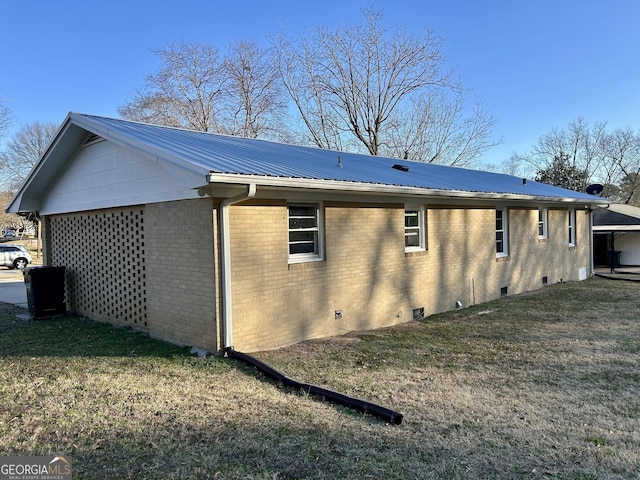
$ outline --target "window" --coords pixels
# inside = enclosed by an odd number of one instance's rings
[[[426,250],[425,214],[425,210],[424,206],[406,205],[405,208],[405,252],[416,251],[421,251]]]
[[[289,262],[292,263],[317,260],[322,260],[322,245],[321,226],[322,222],[320,205],[316,204],[307,204],[303,205],[288,205],[289,252]]]
[[[508,256],[508,211],[505,207],[501,209],[496,209],[496,253],[497,257],[504,257]]]
[[[575,209],[568,209],[568,240],[569,246],[576,246],[576,234],[575,230],[576,224],[576,220]]]
[[[547,209],[540,208],[538,211],[538,239],[548,239],[548,214]]]

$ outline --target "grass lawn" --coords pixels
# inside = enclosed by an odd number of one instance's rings
[[[401,426],[388,425],[376,418],[324,402],[265,380],[251,368],[222,357],[194,358],[185,350],[129,331],[73,317],[30,322],[16,319],[16,308],[0,303],[0,455],[68,455],[73,461],[74,479],[337,479],[341,478],[430,479],[627,479],[640,477],[640,284],[594,278],[583,282],[549,286],[537,292],[515,296],[396,327],[308,343],[253,355],[294,378],[393,408],[405,416]]]

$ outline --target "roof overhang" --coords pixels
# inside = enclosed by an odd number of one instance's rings
[[[39,200],[42,192],[45,192],[58,177],[65,162],[76,153],[91,135],[88,131],[72,123],[68,115],[43,155],[32,169],[19,191],[7,207],[6,211],[12,213],[38,212],[40,208]]]
[[[339,181],[333,180],[235,174],[210,172],[207,178],[210,185],[245,185],[254,184],[261,188],[297,191],[304,190],[322,192],[336,192],[366,195],[406,197],[423,197],[432,199],[469,201],[498,202],[551,204],[565,204],[588,208],[596,204],[606,204],[607,201],[594,197],[594,199],[526,195],[494,192],[496,193],[434,189],[394,185]]]
[[[162,163],[164,169],[172,174],[177,181],[186,175],[181,172],[186,172],[190,184],[185,187],[195,189],[206,183],[206,169],[198,168],[180,158],[173,156],[130,138],[118,131],[106,129],[83,116],[72,112],[68,114],[45,152],[30,172],[22,186],[5,210],[10,213],[24,214],[31,212],[40,212],[42,198],[60,176],[66,163],[78,153],[94,134],[123,147],[131,148],[150,159]]]
[[[597,226],[593,225],[593,233],[607,233],[616,232],[627,233],[640,232],[640,225],[605,225]]]
[[[210,151],[200,146],[186,154],[182,149],[187,140],[181,136],[182,148],[172,148],[174,138],[145,130],[145,134],[137,135],[138,130],[131,131],[132,125],[138,128],[141,124],[76,114],[72,112],[66,118],[45,153],[34,167],[7,209],[11,213],[40,212],[47,194],[64,173],[66,163],[75,158],[94,133],[104,139],[133,150],[158,163],[176,181],[182,182],[179,188],[222,198],[249,184],[259,187],[258,194],[274,196],[286,191],[289,199],[307,195],[352,198],[361,197],[368,201],[383,198],[387,201],[428,199],[432,202],[461,205],[467,203],[478,205],[504,204],[553,207],[571,205],[579,208],[606,207],[608,200],[568,191],[554,187],[547,189],[537,186],[530,192],[516,187],[518,178],[496,174],[495,185],[486,172],[477,173],[484,178],[476,184],[473,171],[442,171],[442,167],[436,167],[433,183],[425,180],[426,171],[422,167],[415,180],[400,179],[395,171],[382,175],[386,166],[377,161],[374,175],[367,175],[365,158],[356,157],[361,164],[353,171],[364,171],[361,176],[347,175],[338,179],[331,177],[331,169],[296,168],[297,156],[303,154],[314,160],[318,155],[331,156],[335,153],[307,148],[300,154],[301,147],[287,147],[295,150],[287,156],[286,167],[278,174],[267,171],[285,146],[259,143],[255,149],[248,149],[253,157],[244,163],[238,163],[238,138],[215,137],[223,149],[215,151],[215,162],[209,162]],[[253,169],[257,173],[224,172],[211,167],[214,163],[224,170],[228,163],[231,167]],[[463,182],[447,182],[448,175],[466,175]],[[179,134],[180,130],[171,129],[171,134]],[[319,157],[325,164],[328,159]],[[267,159],[262,162],[263,153]],[[244,145],[240,151],[245,153]]]
[[[640,221],[640,208],[631,205],[625,204],[620,204],[612,203],[604,207],[609,211],[632,218],[634,218]]]

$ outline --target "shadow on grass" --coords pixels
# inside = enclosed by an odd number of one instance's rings
[[[0,303],[0,357],[16,356],[57,357],[93,357],[106,356],[110,357],[143,356],[164,357],[189,356],[189,348],[174,345],[154,339],[128,328],[115,328],[109,324],[92,321],[83,317],[71,316],[55,317],[38,320],[23,320],[17,316],[28,313],[24,309],[8,304]]]
[[[259,356],[266,358],[279,357],[282,368],[293,375],[327,371],[325,359],[345,365],[333,378],[363,376],[350,386],[381,385],[380,371],[391,366],[407,371],[395,395],[411,415],[399,428],[389,428],[360,415],[339,415],[325,405],[310,404],[306,398],[278,395],[235,372],[257,372],[247,367],[228,368],[227,360],[217,357],[209,363],[191,360],[185,349],[76,316],[28,322],[15,318],[20,309],[0,303],[0,361],[4,372],[5,389],[0,388],[0,446],[5,453],[44,455],[60,451],[71,454],[76,479],[145,478],[149,479],[208,478],[241,479],[426,478],[461,479],[474,478],[514,479],[551,478],[558,480],[627,479],[638,471],[637,444],[636,357],[623,362],[614,345],[627,354],[637,355],[638,286],[617,285],[614,291],[599,281],[546,289],[545,293],[483,305],[494,313],[479,316],[479,308],[439,316],[421,324],[365,335],[345,349],[344,343],[308,344]],[[572,357],[543,350],[558,345],[573,351]],[[440,395],[430,399],[430,387],[439,379],[443,382]],[[104,357],[142,357],[131,360],[108,362]],[[605,357],[590,360],[600,350]],[[170,359],[156,362],[152,357]]]

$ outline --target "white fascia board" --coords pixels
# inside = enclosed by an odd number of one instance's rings
[[[52,153],[65,137],[66,132],[71,128],[70,118],[72,114],[69,114],[62,123],[42,156],[38,160],[30,171],[22,185],[10,203],[5,211],[11,213],[15,213],[29,211],[38,211],[37,205],[23,205],[23,199],[25,194],[29,189],[37,178],[41,171],[47,168],[50,163],[49,159]]]
[[[20,206],[22,202],[23,192],[21,189],[14,197],[11,201],[7,207],[5,211],[8,213],[18,213],[20,210]]]
[[[635,232],[640,231],[640,225],[602,225],[600,226],[593,226],[593,231],[596,232]]]
[[[314,179],[221,173],[209,172],[208,177],[209,184],[256,184],[260,186],[315,190],[351,192],[364,194],[409,196],[448,199],[454,198],[459,199],[480,200],[497,202],[534,202],[550,204],[555,204],[559,203],[586,206],[596,203],[606,203],[606,201],[564,197],[556,197],[495,193],[431,189],[403,186]]]

